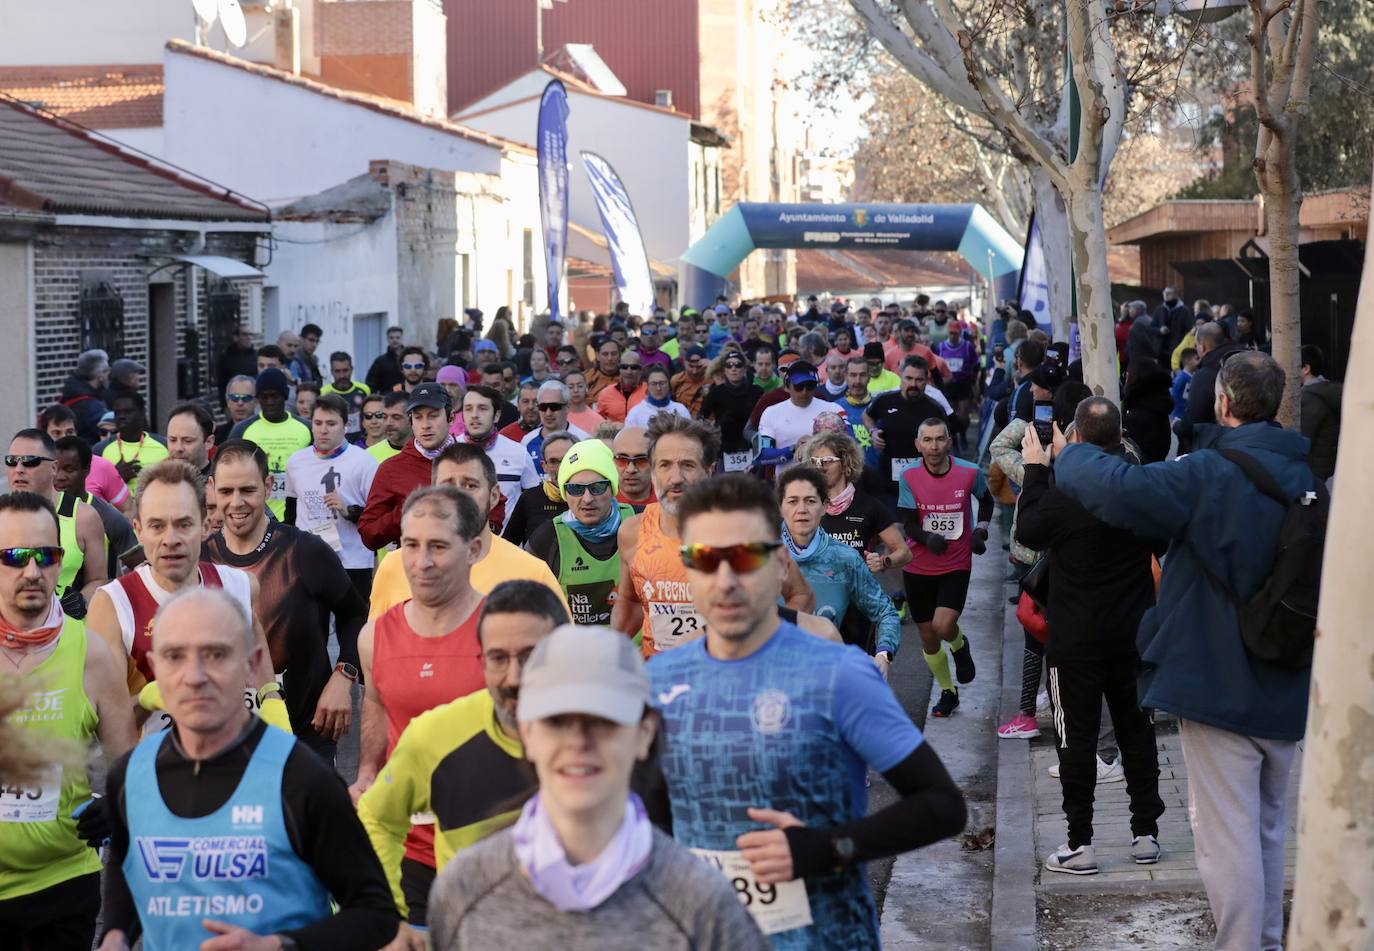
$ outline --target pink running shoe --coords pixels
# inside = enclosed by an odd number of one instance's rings
[[[1037,721],[1032,717],[1024,713],[1019,713],[1012,719],[997,729],[999,738],[1008,739],[1029,739],[1040,736],[1040,731]]]

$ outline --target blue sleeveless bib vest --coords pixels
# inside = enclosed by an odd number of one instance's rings
[[[200,923],[205,918],[223,921],[264,936],[302,927],[332,914],[329,896],[311,868],[294,852],[287,833],[281,806],[282,770],[296,740],[278,729],[266,729],[235,791],[221,808],[200,819],[176,817],[165,805],[158,786],[154,760],[165,733],[142,740],[131,754],[126,775],[126,808],[131,843],[122,867],[144,930],[144,947],[151,951],[193,948],[212,936]]]

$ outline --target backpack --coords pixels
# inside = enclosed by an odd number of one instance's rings
[[[1248,651],[1257,658],[1283,668],[1302,669],[1311,665],[1315,637],[1323,556],[1330,501],[1323,482],[1314,479],[1314,487],[1295,500],[1288,497],[1259,462],[1247,453],[1232,449],[1220,449],[1221,455],[1240,468],[1259,491],[1285,507],[1273,569],[1257,593],[1244,601],[1230,594],[1235,605],[1242,639]]]

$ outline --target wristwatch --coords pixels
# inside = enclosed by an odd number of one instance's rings
[[[847,836],[836,836],[831,839],[832,853],[837,867],[843,868],[851,864],[854,859],[856,850],[854,840]]]
[[[357,667],[351,664],[344,662],[340,662],[335,665],[334,672],[341,673],[350,681],[357,683],[359,679],[359,671]]]

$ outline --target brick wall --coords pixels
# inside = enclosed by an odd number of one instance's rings
[[[325,82],[339,87],[408,102],[414,102],[413,63],[414,50],[412,0],[352,0],[319,4],[316,8],[321,77]]]
[[[34,240],[35,373],[37,404],[40,409],[58,400],[66,378],[72,371],[81,348],[79,305],[83,277],[94,274],[109,282],[123,298],[124,332],[124,356],[149,365],[149,312],[148,273],[184,251],[185,235],[164,232],[106,231],[95,229],[51,229]],[[162,278],[170,272],[175,290],[176,358],[186,357],[187,330],[194,329],[201,339],[195,386],[202,392],[206,389],[212,357],[208,350],[206,303],[210,282],[217,280],[202,269],[178,264],[161,273]],[[252,235],[208,235],[205,252],[253,261],[254,239]],[[190,281],[197,282],[197,312],[188,313]],[[248,314],[248,291],[244,282],[238,282],[244,316]],[[145,379],[144,396],[149,396]]]

